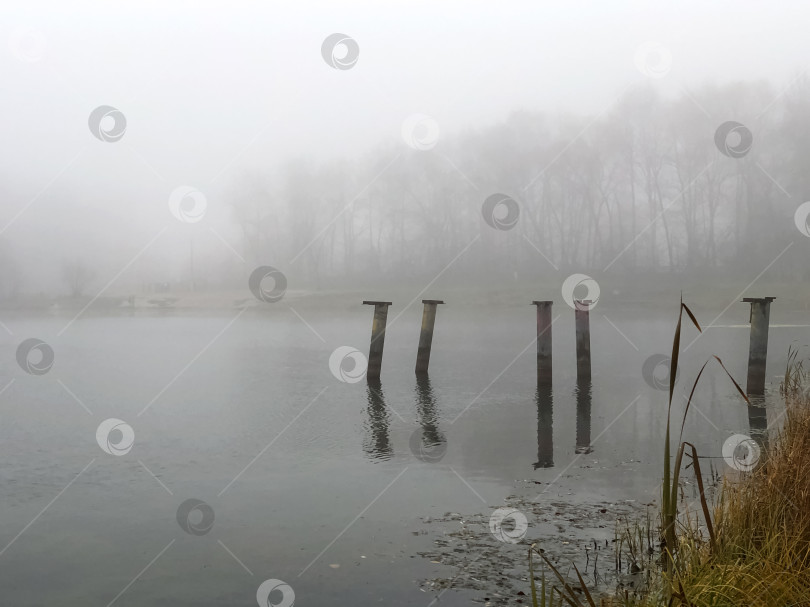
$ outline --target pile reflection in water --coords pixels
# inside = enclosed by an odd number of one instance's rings
[[[427,375],[422,374],[417,375],[415,391],[416,395],[417,413],[420,426],[411,436],[410,447],[414,456],[423,461],[435,463],[442,459],[446,451],[447,445],[446,438],[439,428],[439,412],[434,393]]]
[[[368,457],[373,460],[387,460],[393,457],[393,449],[390,438],[390,413],[386,404],[380,381],[369,379],[367,385],[367,408],[368,418],[365,423],[366,435],[363,448]]]
[[[575,391],[577,412],[576,419],[576,446],[575,453],[580,454],[585,454],[593,452],[591,445],[591,415],[592,393],[592,385],[590,379],[578,379]]]
[[[533,465],[534,469],[543,468],[549,468],[554,466],[553,449],[553,395],[552,386],[546,382],[538,382],[535,399],[537,408],[537,461]]]

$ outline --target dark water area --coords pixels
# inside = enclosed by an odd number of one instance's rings
[[[266,579],[282,580],[294,589],[296,604],[429,605],[441,593],[441,605],[463,605],[487,596],[483,591],[426,590],[424,580],[458,575],[452,567],[419,555],[432,550],[445,528],[425,523],[453,513],[486,518],[516,493],[553,515],[561,503],[576,507],[615,502],[658,503],[667,397],[659,376],[644,373],[646,360],[671,351],[674,315],[597,306],[591,313],[592,379],[577,381],[572,310],[555,305],[553,385],[536,384],[534,309],[529,305],[496,310],[443,306],[437,317],[429,379],[413,375],[421,309],[391,310],[380,382],[341,381],[329,370],[330,355],[341,345],[368,352],[371,310],[287,309],[193,315],[87,316],[67,326],[69,315],[15,316],[3,319],[10,332],[0,332],[0,483],[0,585],[4,605],[255,605],[257,588]],[[777,392],[789,346],[806,348],[806,313],[774,310],[771,315],[767,391],[764,407],[747,407],[719,366],[710,363],[696,392],[684,433],[705,459],[704,468],[724,471],[723,444],[734,433],[766,438],[768,424],[777,425],[781,408]],[[740,303],[700,335],[686,326],[674,411],[679,427],[686,396],[702,363],[712,354],[720,356],[734,377],[744,384],[748,347],[747,309]],[[15,360],[17,344],[29,337],[41,338],[54,349],[54,367],[42,375],[25,374]],[[529,515],[527,539],[553,535],[555,528]],[[112,424],[108,443],[97,437],[101,423],[110,418],[124,423]]]

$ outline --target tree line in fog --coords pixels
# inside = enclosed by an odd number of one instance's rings
[[[344,288],[351,285],[414,281],[423,284],[436,277],[472,283],[560,277],[574,272],[633,276],[678,273],[752,279],[782,253],[769,275],[799,280],[808,276],[801,246],[784,251],[789,242],[805,238],[794,222],[795,210],[810,197],[807,166],[810,152],[810,82],[801,77],[779,88],[765,83],[712,84],[666,97],[651,87],[627,89],[598,115],[582,116],[524,110],[514,112],[501,122],[448,133],[429,117],[416,115],[404,120],[402,138],[385,141],[361,157],[317,161],[305,157],[234,174],[229,184],[208,203],[208,213],[200,222],[183,225],[169,216],[170,230],[134,263],[133,259],[160,226],[142,222],[137,231],[126,219],[139,202],[127,208],[101,205],[88,211],[69,206],[61,191],[49,209],[40,201],[24,215],[34,229],[46,234],[26,238],[19,221],[0,238],[0,296],[12,297],[21,292],[79,296],[95,294],[124,268],[131,268],[112,283],[109,294],[125,295],[160,291],[244,289],[251,271],[262,264],[279,268],[288,278],[290,288]],[[36,246],[63,243],[56,262]],[[78,212],[90,212],[99,222],[70,219]],[[29,208],[22,199],[11,208]]]
[[[450,265],[456,273],[500,272],[537,274],[547,270],[646,272],[737,270],[746,272],[773,259],[798,233],[792,217],[808,192],[807,160],[810,156],[810,85],[800,80],[782,90],[762,83],[738,83],[682,92],[674,98],[664,98],[651,88],[630,89],[598,116],[563,116],[525,110],[513,113],[503,122],[431,139],[433,125],[415,125],[426,132],[414,135],[425,150],[391,143],[382,145],[358,161],[341,160],[317,165],[304,159],[290,162],[271,179],[259,171],[246,176],[233,188],[232,211],[241,233],[243,255],[256,263],[268,262],[317,284],[332,278],[429,276]],[[485,200],[496,193],[512,200],[494,208],[495,222],[486,220]]]

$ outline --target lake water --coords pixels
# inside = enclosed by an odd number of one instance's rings
[[[417,555],[432,548],[440,531],[423,522],[452,513],[489,515],[520,487],[536,487],[537,502],[583,504],[632,499],[640,504],[657,500],[667,394],[645,383],[641,367],[650,355],[670,352],[674,321],[672,306],[660,313],[599,306],[591,313],[593,385],[576,385],[572,311],[563,304],[554,306],[554,383],[551,391],[535,386],[534,307],[439,307],[429,383],[417,383],[413,370],[421,311],[418,303],[401,316],[391,307],[380,386],[339,382],[327,365],[333,349],[347,344],[367,353],[372,309],[362,306],[338,311],[281,304],[263,311],[237,310],[185,317],[176,312],[82,317],[66,327],[72,315],[5,316],[9,332],[0,332],[0,416],[0,476],[3,486],[0,527],[0,588],[6,605],[255,606],[257,588],[267,579],[284,580],[294,591],[296,605],[430,605],[437,595],[420,588],[423,580],[457,575],[450,567]],[[722,444],[731,434],[751,434],[750,413],[718,366],[709,365],[684,432],[711,464],[723,471]],[[747,305],[735,305],[685,351],[678,399],[710,353],[719,355],[744,386],[748,345]],[[800,314],[785,314],[774,305],[771,316],[769,390],[776,395],[789,344],[804,346],[809,333]],[[38,337],[54,348],[55,365],[44,375],[25,374],[14,357],[18,343],[29,337]],[[96,438],[100,423],[111,418],[124,421],[135,434],[131,450],[121,456],[104,452]],[[433,461],[413,454],[414,434],[441,443]],[[440,595],[443,605],[466,605],[486,593],[454,590]],[[772,421],[779,416],[778,398],[770,397],[767,414]],[[529,538],[545,532],[529,517]],[[709,309],[700,320],[706,324],[721,311]],[[113,447],[124,435],[120,427],[110,434]],[[684,347],[698,334],[685,328]],[[765,424],[754,414],[754,429]]]

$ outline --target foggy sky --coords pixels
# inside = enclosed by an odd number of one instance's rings
[[[204,192],[209,204],[199,246],[226,256],[239,237],[227,207],[227,198],[249,170],[271,174],[282,161],[303,156],[316,159],[355,158],[382,142],[399,142],[403,120],[417,112],[433,117],[444,134],[493,126],[517,109],[599,115],[630,86],[648,81],[667,95],[710,82],[765,80],[781,88],[805,68],[810,46],[806,30],[810,9],[805,3],[717,2],[627,2],[70,2],[4,2],[0,8],[0,38],[9,42],[0,49],[2,164],[0,170],[0,238],[14,247],[29,273],[27,290],[43,289],[60,279],[55,269],[67,254],[87,256],[98,263],[99,287],[153,238],[159,239],[141,261],[179,258],[188,248],[188,226],[173,221],[165,202],[175,186],[190,185]],[[114,146],[94,139],[87,130],[88,114],[99,105],[115,106],[127,116],[126,137]],[[321,42],[336,31],[356,39],[360,49],[358,65],[349,70],[332,70],[321,57]],[[660,79],[648,79],[634,64],[638,47],[649,40],[671,51],[671,69]],[[13,42],[25,31],[39,32],[46,47],[31,61],[21,57]]]

